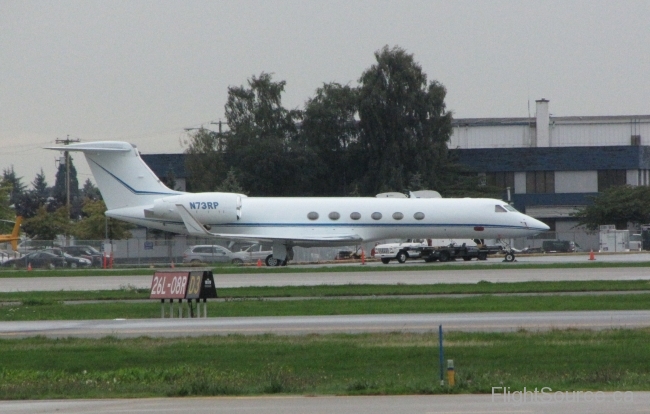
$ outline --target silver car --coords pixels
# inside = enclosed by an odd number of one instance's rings
[[[249,263],[254,263],[260,260],[264,263],[267,257],[273,253],[270,247],[259,243],[256,243],[238,252],[232,253],[232,263],[238,264]]]
[[[232,252],[226,248],[218,245],[197,245],[191,246],[183,253],[183,263],[228,263],[233,262],[234,257]]]

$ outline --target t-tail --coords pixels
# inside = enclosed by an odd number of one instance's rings
[[[102,141],[94,142],[73,144],[56,147],[46,147],[54,150],[83,152],[86,158],[108,210],[112,210],[127,207],[143,206],[152,204],[154,200],[162,197],[183,194],[166,187],[141,158],[137,149],[134,145],[124,142]]]

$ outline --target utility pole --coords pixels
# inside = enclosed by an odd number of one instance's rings
[[[68,210],[68,215],[70,212],[70,158],[69,151],[64,151],[65,162],[66,168],[66,206]],[[78,139],[70,139],[68,134],[66,139],[56,139],[56,143],[59,144],[69,145],[71,143],[77,143],[81,141]]]
[[[64,151],[65,162],[66,168],[66,206],[68,217],[69,220],[71,211],[70,206],[70,156],[69,151]],[[69,145],[70,143],[77,142],[81,141],[78,139],[70,139],[68,134],[65,139],[56,139],[56,143],[59,144]],[[66,232],[65,239],[65,246],[69,245],[68,240],[68,236]]]

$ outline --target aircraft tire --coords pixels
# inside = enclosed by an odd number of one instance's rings
[[[508,262],[513,262],[515,260],[515,256],[514,253],[511,252],[507,252],[505,256],[505,261]]]

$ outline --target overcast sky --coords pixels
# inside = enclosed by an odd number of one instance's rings
[[[437,80],[447,87],[447,107],[457,117],[527,117],[528,103],[541,98],[549,99],[552,116],[650,114],[650,1],[519,1],[379,1],[375,0],[163,1],[36,1],[0,0],[0,168],[14,167],[28,184],[42,167],[51,186],[54,182],[56,153],[40,148],[68,135],[83,140],[127,140],[137,145],[143,153],[182,152],[181,141],[188,135],[184,130],[222,119],[228,86],[245,84],[249,77],[265,72],[287,82],[283,103],[287,108],[301,108],[319,86],[328,82],[356,85],[361,73],[375,62],[373,53],[385,45],[399,46],[412,53],[430,79]],[[75,162],[82,182],[91,175],[85,161],[78,157]]]

